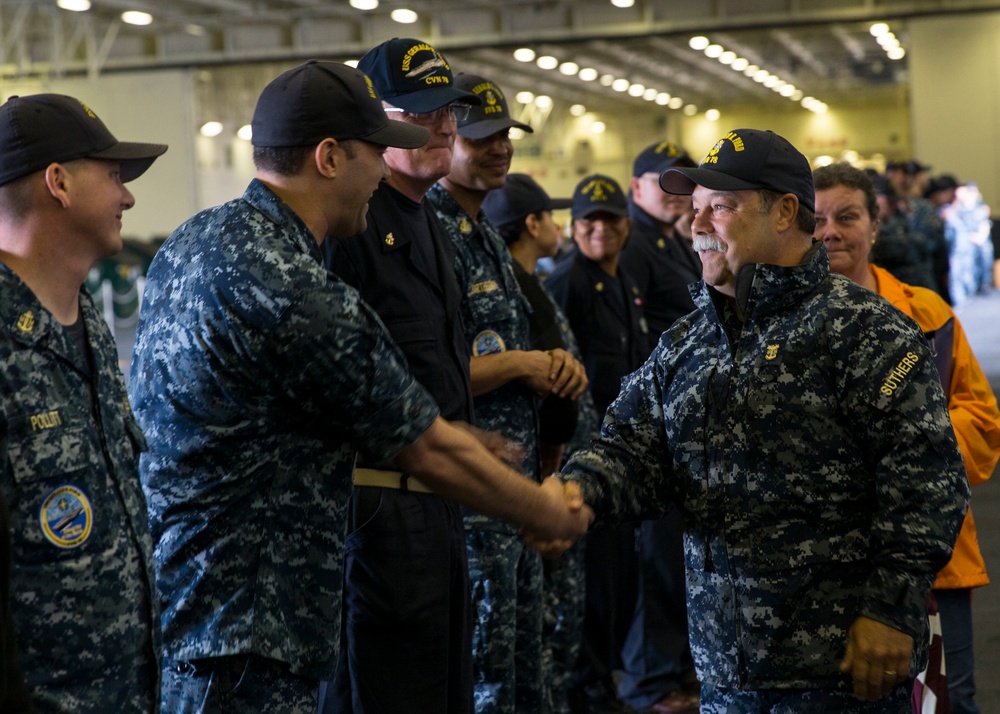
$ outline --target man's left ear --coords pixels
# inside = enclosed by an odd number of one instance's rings
[[[339,165],[340,158],[338,150],[339,146],[337,140],[330,138],[326,138],[315,147],[313,154],[313,158],[317,171],[326,178],[335,178]]]
[[[786,231],[793,227],[795,223],[797,214],[800,209],[800,205],[797,197],[793,194],[788,193],[782,196],[777,202],[775,208],[778,211],[776,229],[780,232]]]

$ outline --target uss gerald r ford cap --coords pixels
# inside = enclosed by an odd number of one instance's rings
[[[317,144],[327,138],[338,140],[361,139],[377,145],[411,149],[420,147],[427,142],[430,134],[426,128],[390,120],[384,110],[378,94],[370,78],[362,71],[337,62],[310,60],[283,73],[270,82],[260,94],[252,120],[252,144],[257,147],[293,147]]]
[[[712,190],[727,191],[768,189],[783,194],[794,194],[800,203],[811,211],[815,211],[815,194],[812,171],[807,159],[785,139],[769,130],[737,129],[729,132],[719,140],[697,168],[669,167],[660,177],[661,188],[667,193],[689,195],[699,185]]]
[[[579,182],[574,192],[571,215],[574,220],[585,218],[598,212],[605,212],[618,217],[627,217],[629,213],[627,199],[620,185],[610,176],[599,174],[593,174],[586,177]]]
[[[663,141],[649,145],[639,153],[634,161],[632,175],[634,177],[640,177],[647,173],[662,174],[666,169],[674,166],[693,167],[697,166],[684,149],[669,141]]]
[[[92,110],[80,100],[60,94],[38,94],[25,96],[11,96],[0,108],[0,186],[45,168],[55,162],[64,162],[86,158],[121,162],[120,178],[124,182],[134,180],[144,173],[168,147],[162,144],[124,142],[117,140]]]
[[[456,87],[452,71],[444,56],[428,44],[414,38],[392,38],[373,48],[361,58],[357,67],[370,76],[383,100],[396,107],[412,113],[428,113],[452,103],[479,104],[480,98]]]
[[[532,127],[512,118],[504,95],[499,86],[482,76],[468,73],[459,73],[456,78],[456,86],[473,94],[479,98],[481,103],[472,106],[467,117],[458,123],[457,132],[463,137],[471,139],[482,139],[509,128],[518,128],[528,133],[533,133]]]

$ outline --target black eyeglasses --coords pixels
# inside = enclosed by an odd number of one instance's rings
[[[392,107],[385,107],[386,113],[401,113],[404,119],[416,124],[427,126],[431,126],[436,124],[447,116],[457,123],[467,119],[471,108],[469,104],[453,103],[428,112],[414,113],[400,108]]]

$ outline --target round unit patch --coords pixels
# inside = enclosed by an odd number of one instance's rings
[[[93,512],[91,504],[85,493],[72,485],[62,485],[46,496],[41,507],[39,517],[42,531],[48,541],[60,548],[74,548],[84,543],[90,534],[93,523]]]
[[[491,330],[486,330],[479,333],[474,340],[473,351],[473,356],[481,356],[501,353],[505,351],[505,345],[501,337],[495,332]]]

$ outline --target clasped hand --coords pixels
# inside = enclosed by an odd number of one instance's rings
[[[575,482],[563,482],[551,475],[543,481],[540,488],[550,505],[551,517],[540,527],[523,531],[526,542],[547,558],[556,558],[567,550],[586,533],[594,519],[595,515],[590,507],[585,505],[579,485]]]

